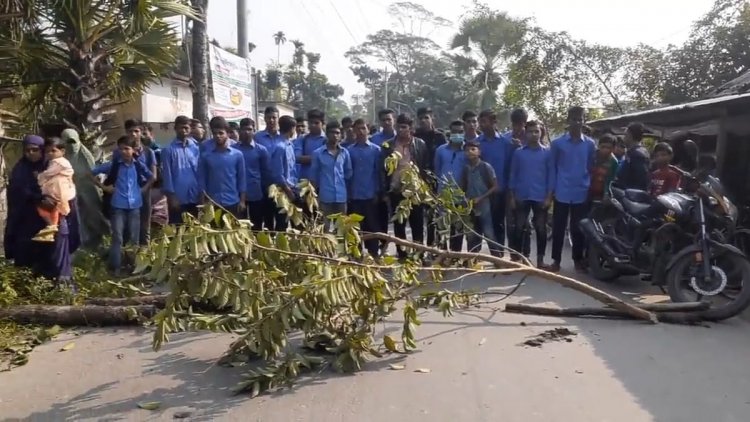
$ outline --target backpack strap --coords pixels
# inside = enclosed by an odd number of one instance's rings
[[[115,183],[119,172],[119,168],[120,164],[119,160],[112,160],[112,164],[105,180],[103,184],[106,186],[113,186]]]

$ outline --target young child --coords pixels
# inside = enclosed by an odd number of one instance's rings
[[[589,190],[589,199],[592,201],[600,201],[605,197],[609,195],[609,189],[616,176],[619,167],[619,163],[613,153],[616,144],[616,140],[612,135],[606,134],[600,138],[597,148],[596,159],[594,167],[591,173],[591,182]]]
[[[673,156],[673,151],[670,145],[664,142],[660,142],[654,147],[653,154],[653,161],[655,169],[651,174],[651,179],[649,191],[651,195],[655,197],[662,194],[675,191],[679,188],[681,176],[680,173],[670,167]]]
[[[75,198],[76,192],[73,177],[74,172],[71,163],[64,157],[65,151],[65,144],[60,138],[54,137],[45,141],[45,154],[49,163],[46,169],[37,176],[42,195],[53,199],[57,205],[50,210],[38,206],[37,211],[47,224],[32,240],[42,242],[54,242],[54,236],[57,232],[60,215],[67,216],[70,212],[70,201]]]
[[[494,256],[500,256],[502,250],[496,240],[493,223],[493,216],[491,211],[490,196],[498,190],[498,184],[493,167],[488,163],[481,160],[480,145],[478,141],[467,141],[464,146],[465,155],[467,163],[462,175],[460,186],[465,193],[467,198],[472,201],[473,207],[472,221],[474,230],[467,233],[467,247],[470,252],[480,252],[483,235],[486,238],[491,252]]]
[[[115,161],[102,164],[91,170],[94,178],[101,174],[107,174],[106,180],[99,184],[104,191],[111,194],[111,216],[112,240],[109,255],[109,264],[115,275],[119,276],[121,268],[122,248],[125,242],[124,235],[127,229],[129,243],[138,244],[141,220],[140,215],[143,199],[142,195],[144,188],[151,180],[153,175],[146,165],[135,157],[136,140],[128,136],[123,136],[116,141],[119,153]]]

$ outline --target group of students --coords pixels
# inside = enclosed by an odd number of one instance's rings
[[[585,110],[579,106],[569,109],[566,134],[548,143],[544,125],[529,119],[526,111],[517,108],[511,115],[511,130],[500,134],[496,114],[488,109],[478,114],[467,110],[460,119],[451,122],[447,133],[436,129],[431,108],[419,108],[416,122],[408,115],[388,109],[378,112],[380,130],[373,134],[364,119],[325,122],[325,113],[311,109],[304,119],[281,115],[273,105],[264,110],[265,129],[256,133],[254,120],[245,117],[236,126],[217,116],[209,121],[210,138],[206,139],[200,122],[181,115],[174,120],[175,140],[159,151],[148,126],[134,119],[125,123],[126,134],[119,138],[111,160],[94,168],[90,175],[104,193],[105,213],[111,221],[112,237],[109,265],[119,273],[123,246],[126,242],[148,244],[151,224],[180,224],[184,213],[196,213],[199,205],[211,200],[240,218],[249,218],[255,230],[285,231],[289,224],[287,216],[268,195],[269,186],[274,185],[301,206],[297,182],[305,178],[317,189],[319,211],[325,218],[333,214],[357,213],[362,216],[361,229],[368,232],[386,232],[395,207],[404,199],[402,178],[405,170],[413,165],[438,194],[447,187],[460,188],[473,205],[469,225],[452,227],[447,248],[461,251],[465,236],[469,251],[479,251],[484,237],[492,254],[503,256],[507,236],[508,247],[529,258],[532,226],[536,235],[536,265],[559,272],[566,230],[570,230],[573,260],[577,270],[584,270],[584,240],[577,223],[588,214],[591,203],[606,196],[614,180],[628,188],[650,189],[654,196],[677,188],[680,176],[668,167],[672,153],[668,144],[657,144],[654,153],[656,168],[652,174],[649,154],[640,143],[644,133],[643,125],[633,124],[626,131],[624,149],[612,135],[603,136],[596,142],[585,133]],[[412,208],[405,222],[393,221],[394,235],[406,239],[406,224],[410,225],[412,242],[425,242],[436,246],[438,239],[435,219],[439,212],[420,205]],[[45,147],[59,180],[71,177],[70,166],[64,165],[64,145],[53,140]],[[49,174],[39,175],[43,193],[60,196],[59,186],[71,186],[56,203],[65,203],[75,195],[73,185],[57,184],[57,193],[44,191]],[[552,207],[552,264],[545,264],[548,213]],[[39,212],[49,223],[41,238],[53,231],[55,212],[40,208]],[[385,252],[377,240],[369,240],[364,246],[374,258]],[[400,157],[392,174],[385,171],[384,161],[396,151]],[[397,247],[398,257],[406,258],[406,251]]]

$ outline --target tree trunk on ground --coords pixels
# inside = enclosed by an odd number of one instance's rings
[[[126,306],[145,305],[149,305],[161,308],[165,306],[167,295],[155,295],[139,296],[124,298],[109,298],[105,297],[101,298],[90,298],[85,300],[85,305],[112,306]]]
[[[193,20],[192,25],[192,42],[190,54],[192,91],[193,95],[193,118],[198,119],[208,131],[209,116],[208,103],[208,71],[209,67],[208,58],[207,14],[208,0],[191,0],[191,4],[200,18],[200,20]]]
[[[584,307],[578,308],[557,308],[520,304],[514,304],[508,303],[505,308],[505,312],[547,316],[566,317],[598,317],[613,318],[634,319],[633,315],[620,310],[609,308]],[[692,312],[657,312],[654,314],[659,322],[682,324],[695,324],[703,321],[700,310]]]
[[[0,320],[6,319],[17,323],[28,324],[71,326],[131,326],[143,323],[137,317],[133,317],[135,312],[140,316],[148,318],[152,317],[157,311],[156,307],[147,305],[138,306],[118,307],[89,305],[85,306],[60,306],[38,305],[22,305],[0,310]]]

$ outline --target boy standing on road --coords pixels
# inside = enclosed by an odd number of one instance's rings
[[[449,142],[438,147],[435,154],[434,167],[434,171],[438,181],[437,192],[441,193],[446,186],[451,186],[457,188],[459,183],[462,179],[463,173],[466,166],[466,162],[464,150],[464,122],[460,120],[456,120],[450,124]],[[463,240],[463,233],[456,227],[450,227],[450,235],[449,248],[453,251],[461,251]]]
[[[543,129],[541,123],[532,120],[525,124],[526,145],[515,151],[512,162],[509,183],[509,204],[515,224],[515,229],[509,243],[512,249],[523,253],[528,259],[530,254],[530,246],[526,244],[530,239],[529,215],[533,212],[533,223],[536,236],[537,258],[537,267],[545,268],[544,258],[546,251],[548,209],[552,202],[552,175],[550,169],[550,150],[541,144]]]
[[[205,151],[201,156],[199,161],[198,178],[204,203],[210,199],[237,217],[242,218],[246,205],[246,190],[247,184],[244,158],[241,152],[234,148],[230,148],[228,135],[229,127],[226,123],[222,126],[217,123],[212,126],[212,139],[214,143],[213,148]]]
[[[240,121],[239,138],[241,141],[234,146],[243,156],[245,164],[246,180],[246,184],[247,214],[251,221],[253,226],[253,230],[257,231],[263,229],[264,215],[264,200],[267,190],[269,170],[269,155],[267,149],[253,140],[254,130],[254,122],[249,118],[245,118]]]
[[[378,112],[378,119],[381,126],[381,130],[373,134],[370,139],[370,142],[382,148],[382,145],[388,141],[391,141],[396,135],[394,128],[395,118],[395,111],[391,109],[383,109]],[[390,209],[386,193],[389,189],[381,190],[381,192],[384,196],[379,202],[377,206],[378,221],[380,229],[385,233],[388,233]],[[387,242],[381,241],[381,253],[384,253],[387,246]]]
[[[612,135],[606,134],[599,139],[597,148],[596,161],[592,173],[592,177],[589,192],[591,201],[600,201],[609,194],[610,187],[616,176],[619,164],[613,153],[616,141]]]
[[[673,151],[670,145],[664,142],[660,142],[654,147],[653,154],[653,158],[655,169],[651,174],[651,180],[649,192],[654,197],[678,190],[681,180],[681,174],[675,170],[671,168],[670,164],[673,158]]]
[[[479,123],[482,133],[478,139],[483,159],[493,167],[497,181],[497,188],[492,194],[490,198],[495,239],[501,246],[505,246],[506,232],[505,222],[506,214],[506,193],[508,177],[512,156],[516,146],[509,138],[500,135],[496,130],[497,115],[491,110],[483,110],[479,116]]]
[[[284,191],[291,202],[295,202],[297,198],[297,193],[296,193],[298,180],[296,168],[296,160],[293,142],[296,136],[296,129],[295,131],[296,120],[290,116],[282,116],[278,121],[278,125],[280,137],[272,143],[268,149],[270,158],[269,165],[269,182],[276,185],[280,189]],[[266,226],[271,227],[276,231],[286,231],[289,223],[287,215],[281,211],[274,201],[269,198],[272,209],[272,222]]]
[[[477,140],[480,135],[478,128],[478,116],[474,111],[468,110],[463,113],[462,118],[464,125],[464,133],[466,142],[473,141]]]
[[[360,223],[360,227],[363,232],[378,232],[382,231],[378,223],[377,205],[380,201],[379,170],[378,166],[381,150],[378,146],[368,141],[368,130],[367,125],[363,119],[357,119],[354,123],[354,143],[350,144],[348,148],[352,166],[352,177],[349,183],[349,213],[361,215],[365,218]],[[366,249],[374,259],[379,255],[379,243],[377,239],[370,239],[365,242]]]
[[[307,120],[309,133],[298,138],[294,142],[294,148],[296,159],[298,166],[298,175],[299,179],[309,179],[311,167],[312,158],[315,151],[326,144],[327,139],[323,131],[323,127],[325,118],[325,114],[321,110],[314,109],[307,112]]]
[[[577,271],[585,273],[586,267],[583,260],[584,252],[584,238],[579,227],[579,222],[588,215],[589,207],[588,197],[591,180],[591,173],[594,166],[596,151],[596,146],[594,140],[582,133],[583,126],[585,121],[585,109],[575,105],[568,110],[568,133],[554,140],[551,145],[551,157],[550,161],[553,180],[553,193],[554,197],[553,212],[553,234],[552,255],[553,263],[548,270],[552,272],[558,272],[560,268],[563,245],[567,227],[570,223],[570,232],[572,243],[572,257]]]
[[[197,142],[189,136],[190,132],[190,119],[185,116],[179,116],[175,119],[174,128],[176,137],[169,146],[162,150],[162,190],[167,197],[169,209],[169,219],[171,224],[182,224],[182,214],[186,212],[193,214],[197,214],[197,206],[199,202],[200,190],[198,183],[197,172],[200,152]]]
[[[267,106],[264,111],[264,120],[266,125],[266,129],[255,133],[254,139],[256,143],[264,147],[268,152],[270,160],[277,145],[282,144],[285,152],[288,137],[280,132],[279,121],[279,110],[274,106]],[[269,198],[267,188],[269,184],[277,183],[271,179],[271,172],[266,183],[263,184],[264,218],[264,227],[271,231],[274,231],[277,218],[281,221],[286,219],[277,216],[278,211],[273,199]],[[282,171],[282,168],[273,168],[269,166],[269,172],[278,171]],[[279,156],[273,165],[280,165]],[[296,130],[294,135],[296,138]]]
[[[467,164],[462,177],[461,187],[472,204],[472,214],[473,231],[467,231],[467,247],[470,252],[480,252],[482,244],[482,236],[487,239],[488,246],[493,256],[498,256],[502,255],[502,250],[496,240],[494,233],[492,208],[490,201],[491,196],[497,191],[498,187],[493,167],[481,159],[481,153],[480,144],[475,141],[465,142],[464,146]]]
[[[427,168],[422,170],[426,170],[434,174],[435,153],[438,147],[446,144],[446,138],[444,134],[436,130],[434,124],[434,118],[432,109],[428,107],[422,107],[417,110],[418,127],[414,135],[425,142],[427,149]],[[434,222],[434,210],[426,209],[427,231],[427,246],[436,246],[437,236],[437,228]],[[427,182],[432,188],[434,192],[437,188],[430,177]]]
[[[335,120],[326,125],[327,140],[325,145],[314,151],[309,176],[318,193],[320,210],[324,218],[324,231],[329,232],[331,222],[329,216],[335,214],[347,214],[347,190],[348,182],[352,176],[352,164],[348,150],[340,145],[342,133],[340,124]]]

